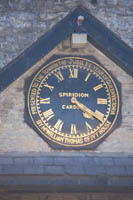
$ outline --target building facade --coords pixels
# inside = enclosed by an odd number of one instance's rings
[[[127,73],[126,67],[123,69],[114,61],[92,43],[88,40],[85,46],[73,46],[71,39],[72,35],[70,34],[57,44],[48,52],[43,55],[26,71],[1,92],[0,97],[0,157],[1,187],[0,191],[1,199],[62,199],[86,199],[90,200],[105,199],[133,199],[132,191],[133,187],[133,172],[132,168],[133,164],[133,118],[132,114],[133,106],[132,100],[133,94],[133,81],[131,72]],[[55,150],[48,145],[33,129],[29,127],[24,118],[25,112],[25,93],[28,78],[54,55],[89,56],[94,56],[119,82],[121,86],[121,123],[95,150]],[[44,37],[59,24],[61,20],[74,10],[78,6],[83,6],[97,19],[115,34],[119,41],[128,45],[129,51],[132,55],[133,39],[132,31],[133,27],[133,5],[131,1],[126,1],[109,0],[99,1],[95,4],[90,1],[32,1],[13,1],[2,1],[0,5],[1,37],[1,54],[0,52],[1,60],[0,66],[2,72],[25,56],[24,51],[31,46],[31,49],[36,49],[37,40],[40,36]],[[49,46],[52,42],[52,37],[48,41]],[[63,31],[59,28],[58,33]],[[55,42],[57,36],[55,34]],[[19,68],[23,68],[22,64]]]

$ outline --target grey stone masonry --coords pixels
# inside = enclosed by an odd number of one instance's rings
[[[8,63],[23,52],[27,48],[38,39],[38,38],[49,30],[69,13],[78,6],[82,5],[87,8],[92,15],[93,15],[103,23],[119,37],[126,42],[129,46],[133,47],[133,0],[101,0],[97,1],[97,4],[91,4],[91,0],[72,0],[74,1],[66,0],[5,0],[0,0],[0,68],[2,68]]]
[[[127,154],[114,154],[84,153],[75,153],[73,152],[69,153],[57,152],[55,153],[31,153],[27,154],[23,153],[6,153],[0,154],[0,189],[3,188],[9,191],[15,190],[16,191],[21,191],[25,192],[31,190],[38,192],[78,192],[80,189],[80,192],[102,192],[105,190],[108,192],[112,191],[121,192],[133,192],[133,155]]]

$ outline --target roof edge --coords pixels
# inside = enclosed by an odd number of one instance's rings
[[[46,33],[42,36],[34,43],[20,55],[6,66],[0,71],[0,92],[2,91],[9,85],[18,78],[29,69],[37,62],[54,48],[63,40],[74,32],[86,32],[88,36],[88,41],[92,43],[94,46],[100,50],[118,65],[127,73],[131,76],[133,76],[133,50],[125,43],[121,40],[98,20],[93,16],[89,13],[87,9],[81,6],[75,9],[63,19],[54,26],[50,31]],[[79,27],[76,21],[79,15],[83,15],[85,19],[83,24]]]

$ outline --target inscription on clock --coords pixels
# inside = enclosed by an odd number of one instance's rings
[[[108,72],[100,65],[90,59],[78,57],[65,57],[54,60],[41,68],[33,77],[28,92],[27,104],[28,106],[28,112],[33,125],[46,141],[55,148],[76,149],[91,149],[106,137],[111,131],[119,115],[119,96],[116,84]]]

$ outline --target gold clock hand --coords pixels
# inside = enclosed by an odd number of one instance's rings
[[[72,103],[77,105],[78,108],[84,112],[84,116],[87,117],[88,115],[88,118],[95,119],[93,117],[97,118],[97,119],[103,123],[103,119],[97,114],[83,104],[78,101],[75,97],[72,97],[71,100]]]
[[[71,100],[72,103],[77,105],[78,108],[82,111],[83,111],[83,115],[85,118],[89,118],[93,120],[94,119],[92,115],[88,112],[86,112],[86,106],[77,101],[78,100],[74,97],[72,97]]]
[[[88,118],[93,120],[95,118],[93,116],[86,112],[83,112],[83,114],[84,118]]]

